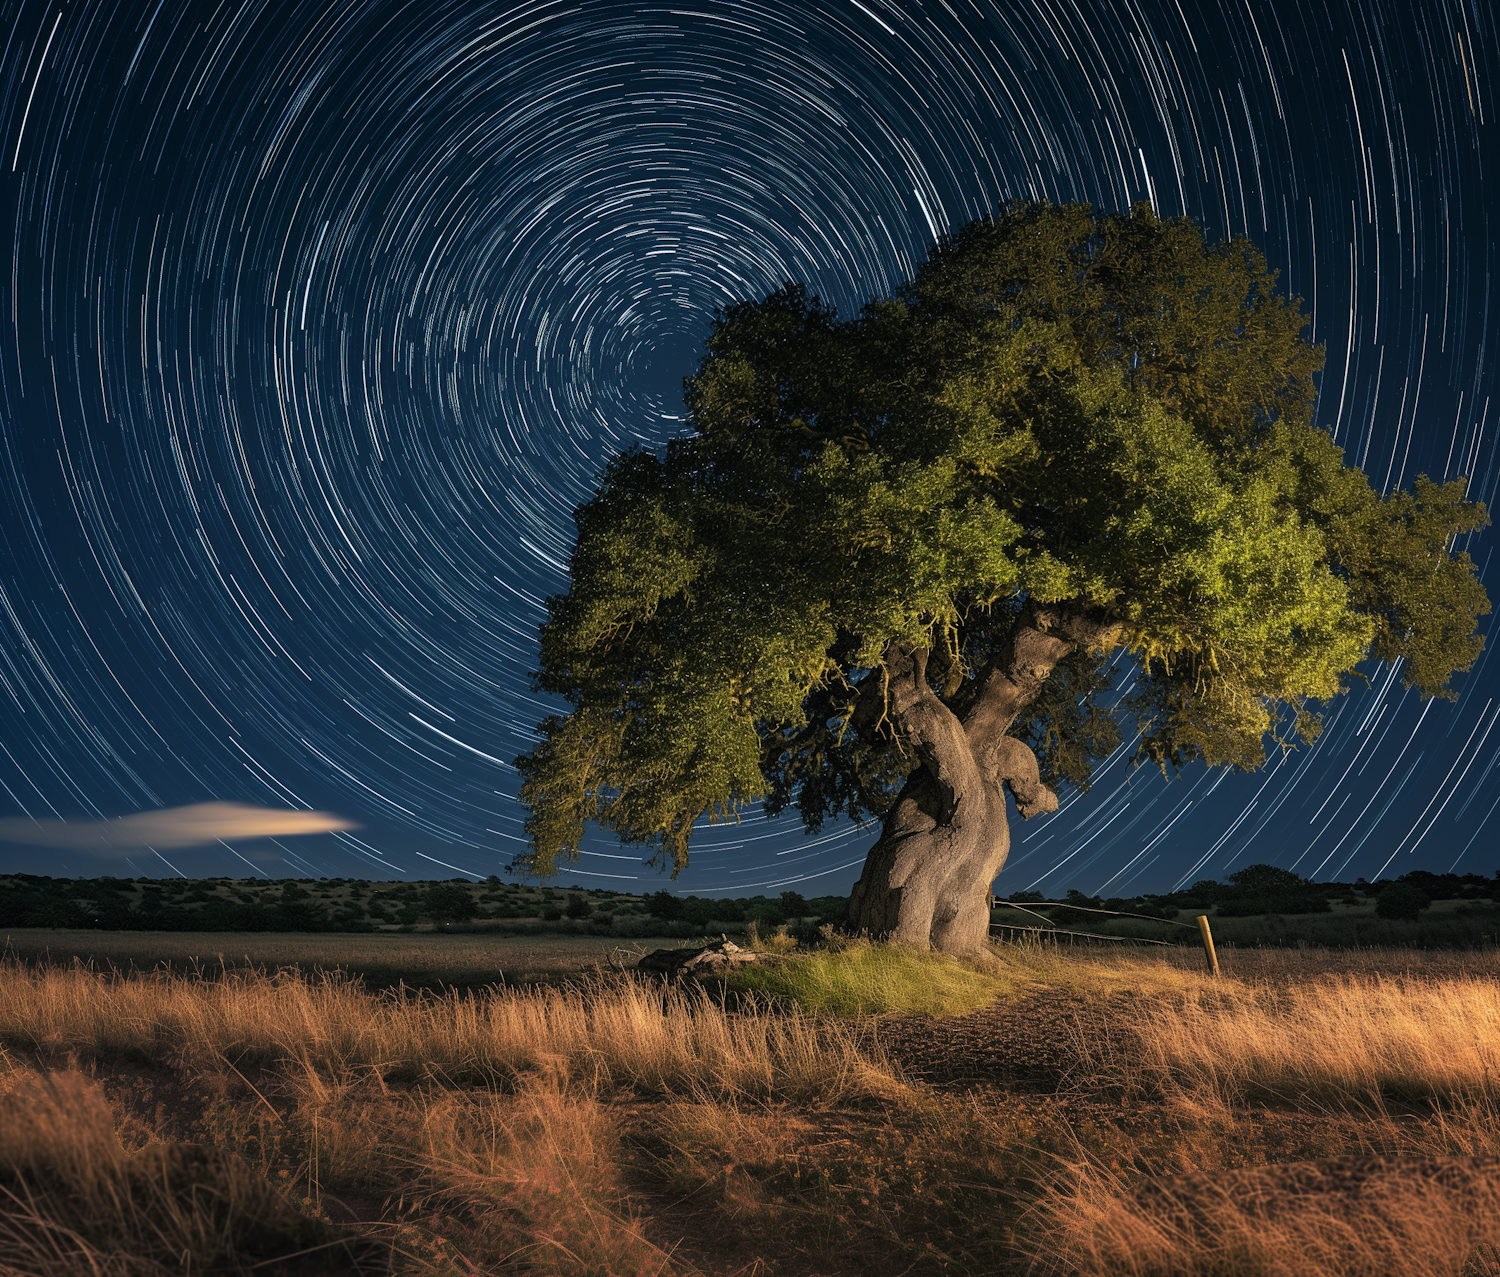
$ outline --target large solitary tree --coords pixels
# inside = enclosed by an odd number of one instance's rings
[[[549,600],[537,685],[573,708],[540,724],[540,743],[521,760],[532,872],[545,875],[576,855],[588,820],[682,868],[695,821],[734,818],[746,802],[796,809],[810,830],[835,814],[880,820],[880,832],[852,895],[849,925],[906,944],[963,952],[987,939],[990,891],[1009,851],[1007,788],[1023,818],[1056,809],[1058,784],[1086,787],[1095,762],[1121,746],[1124,719],[1138,760],[1174,769],[1194,760],[1249,769],[1318,732],[1317,704],[1336,695],[1364,657],[1404,661],[1405,678],[1426,696],[1449,696],[1449,677],[1475,661],[1487,598],[1456,538],[1487,521],[1460,479],[1381,496],[1312,420],[1322,353],[1303,338],[1304,317],[1249,242],[1207,243],[1191,221],[1028,203],[975,222],[940,243],[907,286],[846,322],[795,286],[721,313],[685,395],[693,430],[658,454],[638,449],[616,458],[578,517],[569,593]]]

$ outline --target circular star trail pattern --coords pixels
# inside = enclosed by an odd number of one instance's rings
[[[565,588],[572,512],[613,453],[681,431],[680,388],[716,308],[798,280],[848,313],[906,278],[937,236],[1015,197],[1155,207],[1258,242],[1305,304],[1328,354],[1318,418],[1380,487],[1464,473],[1487,501],[1497,486],[1494,352],[1497,40],[1493,10],[1478,0],[1406,3],[785,0],[664,7],[629,4],[27,2],[6,6],[0,33],[0,213],[10,244],[0,355],[0,804],[8,815],[94,819],[210,799],[333,810],[362,823],[358,831],[274,844],[258,872],[427,877],[497,872],[523,844],[512,759],[551,707],[528,689],[543,598]],[[1387,666],[1335,703],[1321,740],[1248,777],[1195,769],[1171,783],[1116,754],[1091,793],[1021,831],[1004,883],[1124,894],[1268,860],[1322,877],[1497,865],[1500,687],[1485,655],[1452,703],[1422,703]],[[704,829],[682,892],[846,891],[874,832],[838,826],[813,839],[785,822]],[[597,840],[575,878],[636,891],[658,886],[633,851]],[[242,850],[228,843],[171,859],[184,873],[246,873]],[[8,846],[6,866],[97,873],[98,865]],[[145,852],[127,862],[139,873],[164,872]],[[1488,567],[1491,533],[1468,547]]]

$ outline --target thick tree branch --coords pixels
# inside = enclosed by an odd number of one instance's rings
[[[950,823],[960,802],[982,782],[971,743],[957,717],[930,688],[926,675],[928,650],[894,642],[888,647],[883,662],[888,712],[898,721],[905,740],[912,746],[935,785],[939,808],[934,814],[941,825]]]
[[[1028,797],[1023,803],[1018,786],[1040,788],[1034,755],[1022,745],[1026,761],[1015,750],[999,745],[1015,718],[1033,701],[1059,662],[1077,647],[1114,646],[1120,629],[1117,623],[1054,606],[1028,601],[1007,643],[977,676],[967,694],[954,708],[976,753],[988,760],[1011,786],[1023,808],[1041,800]]]

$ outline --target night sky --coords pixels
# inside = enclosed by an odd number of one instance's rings
[[[550,706],[529,688],[544,597],[565,589],[573,511],[620,448],[658,445],[683,427],[679,392],[715,308],[798,280],[849,314],[907,277],[938,235],[1012,198],[1088,201],[1111,211],[1140,201],[1260,243],[1328,349],[1317,418],[1381,489],[1468,474],[1474,497],[1496,499],[1500,54],[1491,0],[1319,4],[1306,0],[773,0],[769,3],[334,3],[30,0],[0,7],[0,241],[6,248],[0,340],[0,837],[47,843],[0,842],[0,869],[60,874],[433,877],[498,873],[523,844],[513,759]],[[999,888],[1132,894],[1268,861],[1323,879],[1500,868],[1500,669],[1487,650],[1452,702],[1421,702],[1394,667],[1368,664],[1318,741],[1249,776],[1193,768],[1171,783],[1115,754],[1090,792],[1022,828]],[[713,895],[846,892],[876,831],[840,825],[813,837],[758,815],[701,833],[676,890]],[[663,885],[634,850],[601,839],[561,881],[638,891]],[[1497,595],[1493,529],[1467,545]],[[103,834],[29,823],[119,819]],[[194,814],[136,815],[209,802]]]

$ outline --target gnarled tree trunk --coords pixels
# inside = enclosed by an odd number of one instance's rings
[[[1040,783],[1036,757],[1025,744],[1005,732],[1065,655],[1080,644],[1094,648],[1113,639],[1108,624],[1028,605],[1004,651],[949,704],[927,683],[927,650],[892,644],[885,657],[886,710],[896,721],[919,761],[885,820],[850,899],[849,925],[853,930],[913,947],[959,953],[975,951],[988,940],[992,883],[1005,863],[1010,844],[1005,789],[1009,787],[1023,818],[1057,809],[1056,795]]]

